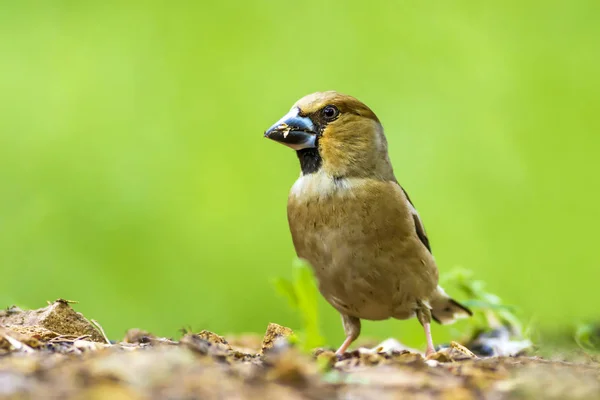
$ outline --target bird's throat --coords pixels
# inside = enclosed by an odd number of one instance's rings
[[[318,148],[307,148],[296,151],[300,162],[300,164],[303,175],[311,174],[315,173],[321,169],[322,163],[322,159],[319,153]]]

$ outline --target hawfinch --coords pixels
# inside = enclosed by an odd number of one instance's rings
[[[472,315],[471,311],[449,297],[438,284],[438,271],[422,221],[406,192],[396,180],[388,154],[387,143],[381,123],[372,110],[355,98],[332,91],[314,93],[301,98],[290,111],[265,132],[264,136],[296,150],[302,174],[294,184],[289,195],[287,209],[290,230],[297,255],[311,263],[320,292],[333,307],[340,312],[346,337],[336,354],[343,354],[359,335],[361,327],[360,320],[408,319],[416,316],[424,329],[427,343],[426,356],[435,353],[430,327],[431,319],[443,324]]]

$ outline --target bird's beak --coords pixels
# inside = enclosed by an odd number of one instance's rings
[[[295,150],[299,150],[316,147],[316,134],[314,125],[312,121],[309,117],[303,117],[299,115],[299,109],[295,107],[266,131],[264,136],[275,141],[283,144]]]

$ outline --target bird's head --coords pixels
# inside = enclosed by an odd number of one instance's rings
[[[265,132],[265,137],[288,146],[297,151],[303,174],[308,174],[322,171],[334,177],[342,178],[351,177],[373,177],[386,180],[393,179],[393,173],[387,151],[387,142],[381,125],[377,117],[370,108],[355,98],[332,91],[309,94],[294,104],[290,111]]]

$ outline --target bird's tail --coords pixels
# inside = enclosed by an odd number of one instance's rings
[[[437,322],[441,324],[450,324],[454,322],[458,319],[471,317],[472,313],[471,310],[457,302],[448,296],[442,288],[439,285],[430,300],[432,318]]]

